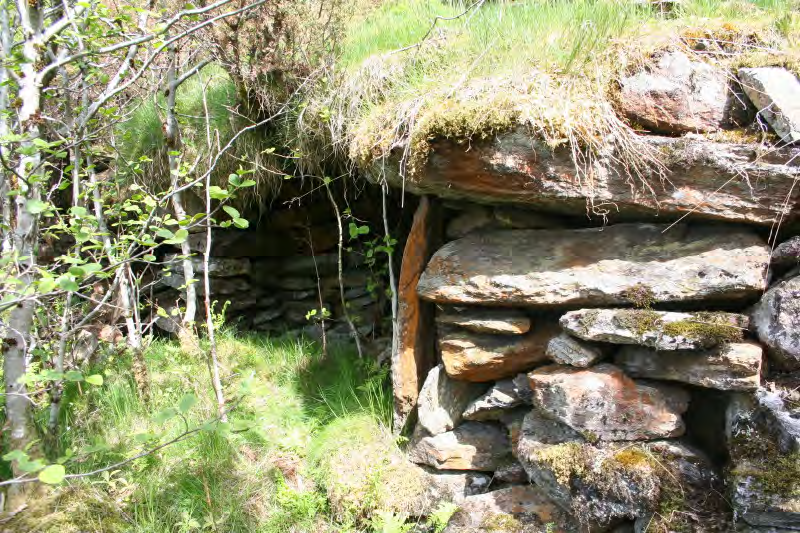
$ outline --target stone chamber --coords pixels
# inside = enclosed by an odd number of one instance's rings
[[[730,531],[779,532],[800,530],[800,228],[797,209],[800,148],[791,144],[800,138],[800,83],[781,69],[741,69],[732,91],[729,78],[681,57],[668,55],[657,64],[622,81],[622,113],[642,127],[641,142],[663,156],[663,167],[640,176],[647,188],[626,179],[613,156],[595,160],[589,185],[567,152],[539,145],[531,133],[520,128],[466,145],[450,140],[434,140],[423,171],[414,176],[386,176],[404,195],[405,208],[393,210],[392,231],[400,237],[397,247],[398,345],[391,356],[396,431],[408,435],[407,457],[434,475],[463,476],[460,492],[449,495],[461,506],[445,531]],[[307,210],[275,209],[257,230],[216,234],[212,268],[214,299],[232,301],[227,311],[247,329],[315,334],[319,324],[307,313],[322,306],[332,311],[329,334],[347,339],[339,295],[336,222],[323,199]],[[364,253],[349,253],[343,264],[344,295],[361,335],[377,339],[392,334],[384,274],[368,268]],[[707,135],[715,131],[769,126],[778,140],[771,148],[744,139],[729,143]],[[381,232],[379,197],[367,193],[358,210],[372,228]],[[183,282],[175,272],[159,281],[158,302],[174,301]]]

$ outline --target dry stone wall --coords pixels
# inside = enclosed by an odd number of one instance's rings
[[[437,343],[427,359],[416,352],[416,366],[431,360],[414,398],[395,375],[396,413],[409,431],[408,458],[424,467],[444,472],[484,472],[492,477],[485,494],[466,496],[446,532],[600,531],[785,532],[800,530],[800,239],[795,225],[800,148],[791,146],[799,126],[800,82],[780,69],[743,69],[734,88],[730,76],[673,52],[620,83],[627,101],[620,112],[657,135],[709,132],[745,125],[758,112],[782,140],[768,156],[753,145],[715,142],[694,134],[677,137],[645,136],[642,141],[675,155],[668,162],[669,182],[649,196],[636,193],[614,170],[611,159],[596,168],[594,198],[616,206],[605,224],[579,217],[589,196],[567,154],[541,146],[526,132],[518,130],[464,146],[448,141],[435,141],[424,173],[405,177],[406,190],[439,197],[447,212],[444,244],[426,253],[431,259],[408,266],[418,280],[411,295],[416,311],[399,317],[411,330],[433,326]],[[394,365],[409,363],[398,353]],[[426,309],[436,318],[421,318]]]
[[[427,264],[417,286],[418,296],[435,307],[439,364],[429,371],[419,394],[416,425],[409,448],[410,460],[439,470],[494,472],[493,491],[465,507],[484,505],[493,498],[511,499],[511,487],[531,510],[511,515],[541,527],[554,520],[563,531],[604,530],[625,522],[643,532],[647,523],[661,531],[730,531],[737,527],[800,527],[794,508],[800,484],[772,466],[797,469],[800,404],[793,403],[794,390],[778,370],[797,370],[796,306],[800,293],[792,285],[798,278],[772,279],[770,247],[759,233],[742,227],[701,223],[676,225],[622,224],[602,228],[476,230],[443,245]],[[708,450],[699,425],[720,423],[726,413],[704,414],[701,389],[719,395],[728,411],[727,428],[718,448]],[[514,482],[497,481],[514,467],[523,475]],[[775,255],[776,263],[787,263],[782,246]],[[472,524],[463,513],[455,523]],[[461,224],[457,214],[450,224]]]
[[[264,239],[261,233],[275,230],[270,228],[247,231],[215,231],[213,237],[214,246],[209,263],[211,296],[219,313],[225,305],[226,320],[240,329],[276,333],[291,333],[317,339],[321,337],[323,326],[330,340],[345,340],[351,337],[350,327],[344,319],[339,282],[339,264],[336,243],[339,239],[325,239],[335,227],[328,225],[309,230],[313,240],[323,248],[312,255],[306,241],[295,241],[290,233],[284,233],[274,247],[269,247],[278,239]],[[344,254],[342,268],[342,282],[347,310],[360,336],[369,337],[381,330],[386,300],[376,278],[356,254]],[[181,257],[174,253],[168,253],[163,257],[162,270],[150,296],[152,307],[165,310],[159,314],[152,314],[158,328],[171,333],[177,332],[180,324],[179,310],[184,306],[186,280],[182,274]],[[205,233],[191,236],[199,309],[204,309],[203,258]],[[323,308],[330,314],[322,321]]]

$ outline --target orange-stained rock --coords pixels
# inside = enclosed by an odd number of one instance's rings
[[[729,89],[730,75],[723,70],[703,61],[693,61],[682,51],[664,53],[658,61],[631,75],[620,79],[619,107],[623,114],[632,121],[650,130],[672,134],[710,132],[744,125],[752,116],[744,112],[743,98]]]
[[[417,284],[427,262],[440,243],[441,223],[438,205],[426,197],[422,197],[415,213],[413,223],[408,235],[404,250],[398,283],[398,344],[391,363],[394,404],[394,429],[398,432],[402,430],[415,407],[421,387],[428,373],[435,365],[435,327],[434,316],[435,310],[431,304],[421,301],[417,294]]]
[[[668,179],[662,180],[650,169],[642,169],[652,192],[642,185],[641,180],[626,179],[626,171],[615,164],[611,158],[598,158],[591,188],[579,174],[568,145],[552,150],[524,129],[520,129],[467,143],[445,140],[433,141],[426,165],[418,175],[401,178],[396,160],[391,164],[381,161],[367,171],[376,176],[385,176],[393,185],[418,194],[434,194],[445,198],[471,200],[483,203],[513,203],[530,208],[574,215],[585,212],[587,199],[593,195],[595,205],[607,202],[606,217],[612,222],[633,219],[665,220],[691,211],[691,219],[708,218],[747,222],[769,226],[782,214],[785,224],[798,219],[798,212],[792,208],[800,196],[800,188],[792,187],[800,172],[796,162],[800,151],[797,147],[779,148],[766,153],[756,144],[717,143],[697,137],[640,137],[640,142],[664,156]]]
[[[520,372],[528,370],[547,360],[546,349],[548,342],[558,332],[556,324],[543,323],[536,326],[534,330],[524,335],[499,335],[479,334],[456,329],[440,331],[439,347],[446,372],[451,377],[458,380],[481,382],[493,381],[513,376]]]
[[[552,365],[535,370],[529,374],[535,405],[550,417],[560,421],[580,432],[602,440],[641,440],[681,436],[686,429],[680,415],[687,405],[678,388],[655,387],[648,384],[639,385],[614,365],[604,363],[588,369],[580,369],[558,365]]]

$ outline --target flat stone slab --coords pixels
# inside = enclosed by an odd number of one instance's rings
[[[757,68],[742,68],[738,72],[744,91],[757,108],[759,112],[784,142],[791,143],[800,141],[800,80],[791,72],[781,67],[761,67]]]
[[[417,292],[417,284],[420,276],[432,254],[439,245],[437,237],[441,224],[438,203],[424,196],[419,202],[404,248],[397,287],[398,295],[397,322],[397,346],[393,348],[391,356],[391,373],[393,392],[393,429],[399,433],[405,426],[416,405],[419,392],[429,370],[436,365],[434,307],[419,299]],[[360,283],[358,287],[365,287],[367,283]]]
[[[433,140],[426,167],[416,176],[400,176],[399,156],[388,163],[380,161],[366,171],[376,182],[386,177],[393,186],[418,194],[433,194],[445,198],[495,204],[508,203],[549,212],[572,215],[586,212],[587,202],[592,199],[595,205],[605,202],[615,205],[605,216],[613,223],[631,219],[661,221],[690,213],[692,220],[705,218],[738,221],[770,226],[781,216],[786,224],[798,219],[792,208],[800,193],[793,185],[800,172],[798,161],[799,147],[786,147],[766,152],[757,144],[718,143],[689,134],[680,138],[650,136],[634,139],[664,159],[668,180],[662,180],[653,168],[643,169],[650,190],[637,179],[626,179],[626,171],[611,157],[597,159],[593,168],[594,178],[590,186],[576,168],[569,147],[550,148],[525,129],[520,128],[514,131],[493,135],[489,139],[463,143],[452,140]]]
[[[615,355],[614,363],[632,377],[677,381],[703,387],[721,390],[756,390],[760,385],[760,374],[762,365],[763,349],[759,344],[750,342],[724,344],[708,351],[684,351],[662,352],[636,346],[625,346]]]
[[[496,382],[488,391],[468,405],[463,413],[463,418],[467,420],[498,420],[505,411],[525,404],[530,397],[531,392],[527,380],[518,380],[509,378]],[[523,385],[526,390],[520,390],[519,385]]]
[[[694,350],[712,347],[721,342],[740,340],[749,326],[749,318],[744,315],[720,312],[685,313],[657,311],[646,309],[583,309],[566,313],[560,320],[561,327],[570,334],[585,340],[631,345],[640,345],[666,351],[671,350]]]
[[[464,470],[493,471],[509,461],[511,454],[511,446],[505,430],[498,425],[471,421],[462,424],[454,430],[434,436],[425,436],[419,439],[409,451],[409,459],[414,462],[445,470]]]
[[[624,374],[621,369],[611,364],[602,363],[589,369],[580,369],[558,365],[552,365],[532,371],[529,376],[534,397],[534,405],[549,417],[562,422],[591,439],[610,440],[644,440],[680,436],[686,430],[681,415],[686,406],[681,394],[647,384],[640,385]]]
[[[419,394],[418,405],[418,423],[431,435],[437,435],[453,429],[460,423],[465,408],[474,400],[484,392],[486,386],[465,381],[458,381],[448,377],[441,364],[430,371]]]
[[[439,345],[442,360],[448,375],[454,379],[479,382],[486,382],[506,378],[528,370],[546,361],[545,351],[547,343],[555,331],[555,324],[547,327],[542,326],[524,335],[513,336],[507,335],[493,335],[473,333],[467,331],[449,330],[440,332]]]
[[[563,333],[549,341],[546,350],[546,355],[557,364],[569,365],[583,368],[588,367],[603,358],[604,354],[600,348],[589,344],[567,334]]]
[[[437,313],[437,322],[447,325],[457,326],[474,332],[515,335],[523,334],[529,331],[531,327],[531,320],[525,313],[517,309],[478,308],[473,307],[449,307]]]
[[[421,297],[438,303],[535,306],[631,304],[643,297],[659,302],[714,301],[745,301],[756,298],[766,288],[765,273],[770,260],[769,248],[758,235],[747,230],[709,226],[679,225],[668,229],[667,225],[645,224],[619,224],[600,229],[564,230],[513,230],[481,233],[450,242],[436,252],[420,278],[417,290]]]

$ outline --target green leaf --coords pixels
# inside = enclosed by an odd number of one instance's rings
[[[103,376],[98,374],[94,374],[94,375],[87,376],[85,379],[86,382],[92,385],[98,386],[102,386],[104,381]]]
[[[38,214],[44,212],[48,207],[47,203],[37,199],[31,199],[26,201],[26,208],[29,213],[34,214]]]
[[[27,454],[22,451],[17,449],[18,450],[13,450],[3,455],[2,459],[6,461],[15,461],[28,460],[29,458]]]
[[[83,270],[88,274],[94,273],[99,271],[102,270],[102,265],[101,265],[97,263],[89,263],[82,265]]]
[[[255,186],[256,185],[256,181],[254,180],[245,180],[244,182],[240,183],[239,187],[242,188]]]
[[[73,370],[65,372],[65,378],[67,381],[76,382],[83,381],[84,379],[82,372]]]
[[[178,412],[175,408],[170,407],[159,412],[153,417],[153,421],[158,424],[162,424],[168,421],[177,416]]]
[[[82,267],[78,266],[73,266],[69,268],[69,273],[76,277],[76,278],[80,278],[84,277],[86,273]]]
[[[187,229],[180,229],[174,233],[174,237],[169,239],[165,241],[164,240],[165,244],[180,244],[186,241],[189,235]]]
[[[223,210],[231,216],[231,218],[235,219],[240,217],[240,214],[238,210],[230,206],[225,205],[227,206],[223,206]]]
[[[38,288],[39,292],[44,293],[48,293],[52,291],[56,286],[56,282],[55,278],[51,277],[44,277],[39,280],[38,284]]]
[[[157,231],[156,232],[156,236],[161,237],[165,239],[172,239],[174,236],[173,232],[165,228],[162,228]]]
[[[60,484],[64,479],[66,474],[64,466],[59,464],[54,464],[46,467],[39,473],[38,478],[41,482],[52,485]]]
[[[57,282],[59,287],[63,290],[73,292],[79,291],[79,287],[75,280],[69,277],[65,276],[59,277]]]
[[[197,397],[193,394],[185,394],[181,399],[178,404],[178,408],[181,413],[187,413],[198,401]]]
[[[233,220],[233,224],[237,227],[241,229],[245,229],[249,227],[249,222],[247,219],[241,218],[237,218]]]
[[[229,192],[216,185],[211,185],[208,189],[210,197],[214,199],[219,200],[227,199],[229,196]]]
[[[78,217],[82,217],[87,216],[88,212],[86,208],[81,206],[73,206],[69,209],[69,213],[73,216]]]

